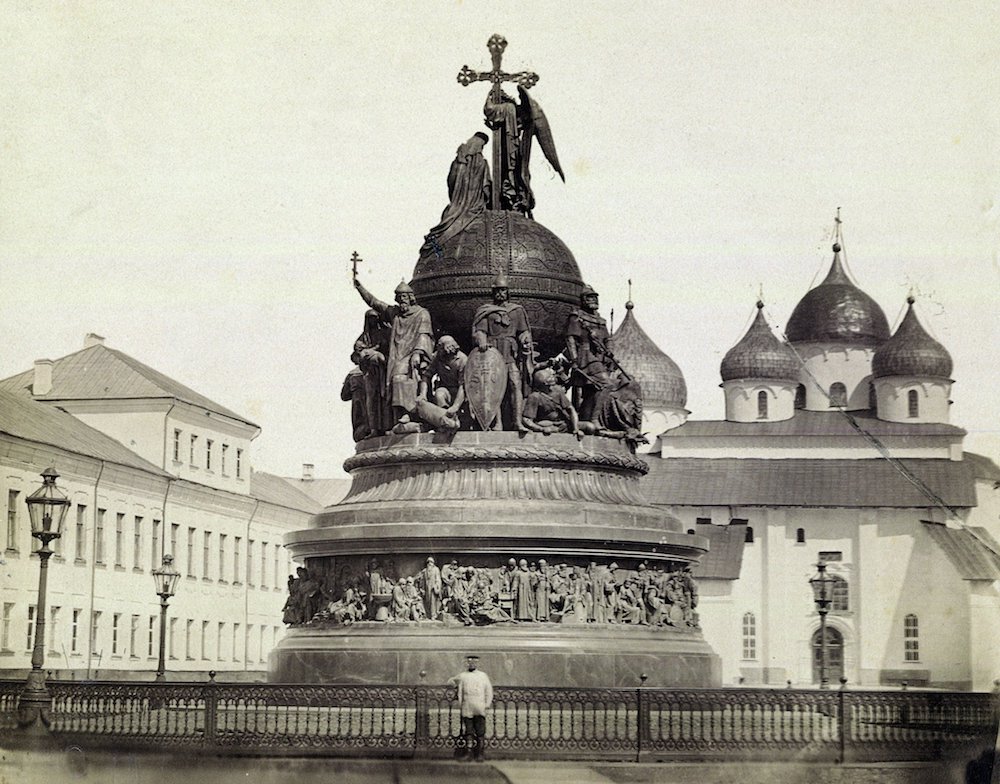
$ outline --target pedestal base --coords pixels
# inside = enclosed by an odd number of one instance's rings
[[[680,631],[623,625],[502,624],[486,627],[450,627],[434,622],[405,625],[362,623],[336,628],[294,627],[269,655],[269,681],[287,683],[396,684],[443,684],[464,669],[464,656],[473,653],[480,656],[480,666],[498,686],[611,687],[704,687],[721,685],[721,662],[697,630]]]

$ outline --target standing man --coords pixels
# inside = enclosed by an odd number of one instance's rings
[[[572,311],[567,321],[565,353],[576,369],[573,385],[579,389],[577,407],[581,421],[591,421],[596,419],[597,392],[612,385],[612,373],[615,368],[612,354],[608,346],[610,336],[605,319],[598,312],[599,300],[597,292],[586,284],[581,293],[581,307]]]
[[[353,283],[362,299],[376,312],[383,322],[391,325],[390,329],[385,370],[385,379],[388,402],[392,405],[393,419],[400,426],[393,432],[417,432],[420,428],[416,422],[411,422],[410,417],[417,405],[417,394],[419,382],[425,374],[433,353],[432,323],[429,311],[417,304],[414,290],[403,281],[394,289],[396,305],[390,305],[376,298],[360,282],[355,273]]]
[[[478,350],[484,352],[490,347],[495,348],[500,354],[507,368],[506,390],[504,397],[504,407],[508,409],[512,428],[526,433],[522,418],[525,391],[523,385],[530,381],[533,370],[532,338],[526,313],[521,305],[509,302],[509,290],[507,278],[501,274],[492,281],[493,303],[480,306],[475,315],[472,328],[472,336]],[[494,429],[503,429],[497,425]]]
[[[433,557],[427,557],[424,569],[419,573],[423,589],[423,599],[425,614],[430,620],[437,620],[442,610],[442,594],[443,584],[441,571],[436,565]]]
[[[471,750],[475,760],[481,763],[484,759],[484,753],[486,722],[486,710],[491,707],[493,696],[492,684],[486,673],[478,670],[479,656],[470,654],[466,658],[466,671],[459,674],[453,680],[457,682],[457,699],[459,703],[463,734],[466,739],[467,749]]]

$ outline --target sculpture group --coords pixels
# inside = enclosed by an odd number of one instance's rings
[[[509,284],[502,274],[492,280],[492,302],[482,304],[470,324],[471,351],[466,355],[455,336],[444,335],[435,340],[430,312],[416,303],[414,292],[404,281],[395,289],[395,305],[380,301],[359,282],[355,271],[354,286],[370,308],[352,354],[355,366],[345,381],[341,397],[352,402],[353,433],[356,441],[392,433],[470,429],[595,435],[641,443],[642,396],[639,384],[618,364],[609,345],[610,333],[598,310],[598,294],[588,286],[582,290],[580,307],[571,312],[566,325],[564,350],[556,356],[542,359],[536,353],[525,308],[510,300]]]
[[[470,626],[500,623],[624,624],[697,628],[698,591],[688,566],[669,572],[660,565],[639,564],[634,570],[621,569],[613,562],[606,566],[591,562],[586,567],[511,558],[501,567],[462,566],[454,559],[440,568],[431,556],[416,574],[398,575],[392,563],[367,562],[362,573],[349,567],[323,581],[300,567],[297,578],[290,578],[284,620],[292,626],[322,621],[342,625],[367,621],[393,623],[432,621]]]

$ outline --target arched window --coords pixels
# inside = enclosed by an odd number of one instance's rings
[[[909,390],[907,397],[908,401],[908,416],[911,418],[915,418],[919,416],[919,399],[917,390]]]
[[[762,390],[758,392],[757,399],[757,415],[758,419],[766,419],[768,416],[768,400],[766,391]]]
[[[907,614],[904,618],[904,660],[908,662],[917,662],[920,660],[919,655],[919,634],[918,617],[914,614]]]
[[[795,395],[794,408],[797,409],[804,409],[806,404],[806,388],[804,384],[799,384],[796,389]]]
[[[849,583],[844,579],[836,575],[832,576],[831,595],[831,602],[830,609],[834,612],[849,612]]]
[[[805,544],[806,540],[805,532],[804,528],[798,528],[796,531],[796,544]]]
[[[847,403],[847,393],[846,386],[840,382],[835,382],[830,386],[829,393],[829,407],[846,407]]]
[[[742,645],[743,653],[742,658],[745,660],[754,660],[757,658],[756,637],[756,623],[754,614],[749,612],[744,614],[742,621]]]
[[[754,531],[751,526],[747,526],[745,533],[745,543],[750,544],[754,543]]]
[[[695,529],[687,529],[687,534],[692,535],[693,535],[696,533]]]

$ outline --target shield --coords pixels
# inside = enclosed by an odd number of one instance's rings
[[[464,372],[464,385],[470,411],[482,430],[490,429],[500,414],[500,410],[507,384],[507,367],[501,355],[494,347],[489,347],[485,352],[475,349],[470,353]]]

